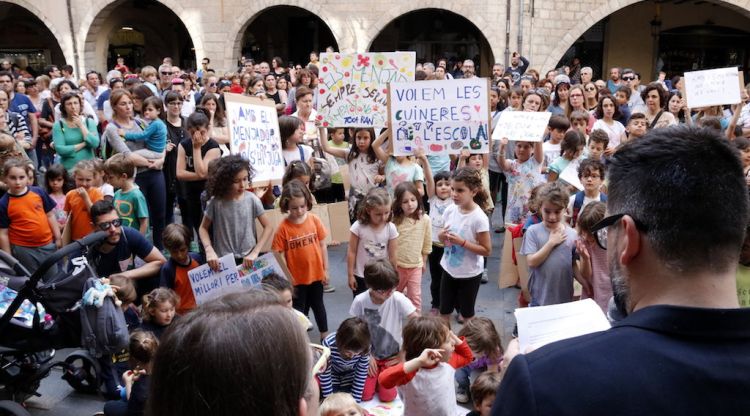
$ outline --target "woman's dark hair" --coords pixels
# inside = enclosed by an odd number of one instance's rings
[[[65,105],[69,100],[74,99],[78,100],[80,107],[80,111],[83,115],[83,104],[82,100],[78,94],[74,92],[65,94],[61,99],[60,104],[60,113],[63,118],[68,118],[68,114]]]
[[[168,104],[171,102],[178,101],[182,102],[183,100],[181,94],[175,91],[169,91],[165,96],[164,100],[164,104]]]
[[[281,138],[282,145],[282,149],[286,149],[287,141],[303,123],[301,119],[297,117],[291,116],[281,116],[278,120],[279,126],[279,130]]]
[[[487,210],[489,205],[489,193],[484,187],[480,172],[476,169],[469,167],[463,167],[453,171],[452,180],[463,183],[465,185],[471,190],[477,192],[473,199],[476,204],[483,210]]]
[[[508,91],[510,90],[510,85],[507,79],[501,78],[499,80],[498,78],[497,84],[503,83],[504,85],[505,83],[505,90]]]
[[[563,86],[567,87],[568,91],[570,88],[570,84],[563,82],[561,82],[556,85],[555,84],[554,93],[554,97],[552,100],[552,105],[556,106],[560,106],[560,96],[559,91]]]
[[[52,192],[49,184],[51,180],[62,178],[63,180],[63,186],[62,191],[65,195],[69,191],[73,189],[72,183],[67,171],[62,164],[57,163],[52,165],[48,167],[45,173],[45,188],[48,193]]]
[[[202,107],[198,106],[192,114],[188,117],[186,122],[186,126],[188,130],[196,130],[200,128],[209,128],[210,118],[210,112],[206,109]]]
[[[132,93],[132,99],[139,99],[144,102],[148,97],[154,96],[152,90],[145,85],[141,84],[133,88]]]
[[[409,217],[415,220],[419,220],[424,215],[424,211],[422,198],[413,182],[409,181],[405,181],[397,185],[394,191],[394,196],[392,205],[393,221],[396,225],[400,225],[402,221],[406,218],[402,206],[402,200],[407,193],[411,193],[416,198],[417,204],[417,210]]]
[[[641,97],[645,103],[648,95],[651,90],[656,90],[659,96],[659,108],[662,109],[666,108],[667,102],[668,104],[667,97],[667,91],[663,88],[661,84],[657,82],[652,82],[645,87],[641,93]]]
[[[372,144],[376,138],[375,135],[375,130],[372,128],[359,127],[354,129],[353,135],[351,139],[351,144],[349,153],[347,156],[347,162],[350,162],[358,157],[360,153],[358,146],[356,144],[356,135],[361,131],[365,131],[369,134],[370,140],[370,145],[368,146],[367,157],[367,163],[375,163],[378,159],[373,148],[372,149]]]
[[[223,199],[227,197],[233,185],[236,175],[245,169],[248,173],[250,181],[254,175],[254,171],[248,160],[239,155],[230,155],[218,159],[213,175],[209,175],[206,186],[206,191],[208,195],[219,199]]]
[[[622,115],[618,105],[613,97],[604,95],[598,99],[598,101],[594,116],[598,119],[603,119],[603,102],[606,100],[610,100],[614,107],[614,113],[612,118],[617,121]]]
[[[739,150],[744,150],[750,148],[750,140],[744,137],[736,137],[733,142],[734,146]]]
[[[288,416],[298,416],[300,399],[306,397],[311,379],[311,355],[308,338],[291,310],[283,306],[276,294],[261,290],[250,290],[221,297],[202,305],[175,322],[163,337],[154,360],[146,414],[164,416],[238,415],[242,414]],[[248,346],[247,339],[253,339],[253,346]]]
[[[301,80],[303,76],[309,76],[311,80],[310,88],[316,88],[318,79],[308,68],[304,68],[298,71],[297,70],[296,78],[294,86],[296,87],[303,86],[302,82]]]
[[[313,202],[312,195],[306,185],[300,179],[293,179],[284,186],[281,195],[279,205],[281,212],[285,214],[289,212],[289,204],[293,198],[304,198],[308,210],[312,210]]]
[[[58,93],[62,85],[68,85],[71,89],[73,91],[77,91],[78,87],[72,81],[65,79],[58,83],[56,87],[56,90]]]
[[[252,95],[254,94],[252,91],[253,86],[259,82],[264,82],[263,77],[259,76],[254,76],[256,77],[253,77],[246,90],[246,94],[248,95]],[[264,84],[262,88],[265,88]]]
[[[585,137],[578,129],[572,129],[566,132],[561,143],[560,155],[562,156],[566,151],[570,150],[574,152],[580,147],[583,147],[585,144]]]
[[[669,102],[671,101],[672,97],[676,96],[681,99],[682,99],[682,94],[677,90],[672,90],[668,95],[666,102],[665,108],[669,111]],[[681,108],[676,116],[679,122],[685,122],[686,113],[684,108]]]
[[[216,105],[216,109],[214,115],[214,127],[226,127],[226,118],[224,109],[219,97],[215,94],[211,93],[206,93],[201,99],[200,106],[205,108],[205,104],[209,101],[214,101]]]

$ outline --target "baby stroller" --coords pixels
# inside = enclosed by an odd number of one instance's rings
[[[81,299],[83,287],[89,277],[95,277],[91,268],[86,266],[85,259],[89,246],[102,241],[106,238],[106,232],[97,232],[65,246],[47,258],[32,275],[16,259],[0,250],[0,288],[6,287],[12,290],[5,293],[18,292],[0,318],[0,415],[13,415],[24,414],[18,405],[33,395],[39,395],[37,391],[42,379],[48,376],[53,367],[61,367],[64,372],[62,376],[76,391],[94,393],[99,390],[99,364],[86,350],[76,350],[63,361],[54,360],[56,348],[81,348],[81,318],[76,306]],[[45,282],[42,278],[48,269],[70,255],[81,255],[71,260],[71,271],[61,271],[54,277]],[[23,310],[33,309],[24,322],[19,321],[19,306]],[[46,313],[41,315],[42,308]]]

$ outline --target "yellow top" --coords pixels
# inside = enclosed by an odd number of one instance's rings
[[[737,291],[739,303],[740,307],[750,307],[750,267],[739,264],[737,268],[736,276],[737,282]]]
[[[397,239],[396,262],[397,266],[407,268],[419,268],[423,267],[423,260],[422,256],[430,253],[432,249],[431,221],[427,215],[423,215],[418,221],[411,218],[405,218],[397,227],[399,235]]]

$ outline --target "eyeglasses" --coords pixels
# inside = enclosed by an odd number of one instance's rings
[[[607,251],[607,243],[608,227],[609,227],[615,224],[626,215],[630,215],[626,213],[620,213],[622,214],[617,214],[604,218],[592,227],[592,232],[598,245],[603,249]],[[647,227],[641,222],[636,219],[631,217],[636,225],[636,228],[642,231],[647,231]]]
[[[623,76],[622,79],[626,81],[630,81],[635,80],[635,77],[633,76]]]
[[[591,87],[589,88],[585,88],[585,91],[590,92],[596,91],[596,88],[595,87]]]
[[[207,86],[212,87],[217,87],[218,84],[216,83],[211,83]]]
[[[326,369],[328,360],[330,357],[331,353],[330,349],[324,346],[316,344],[309,344],[312,351],[312,356],[314,364],[311,370],[312,376],[315,377],[320,374]]]
[[[115,220],[100,223],[96,225],[103,231],[109,230],[108,229],[113,226],[116,227],[120,227],[122,223],[121,219],[113,219]]]

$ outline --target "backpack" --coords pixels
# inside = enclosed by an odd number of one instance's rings
[[[81,334],[82,347],[88,350],[93,356],[98,357],[115,353],[128,346],[129,334],[123,311],[115,302],[114,296],[103,296],[102,298],[98,298],[94,305],[88,305],[82,301],[80,313],[82,327]],[[90,295],[89,288],[96,292],[103,287],[100,279],[93,277],[87,280],[83,288],[82,296]],[[90,267],[85,259],[81,258],[84,264],[78,266]],[[100,306],[96,306],[97,302]]]
[[[575,194],[575,197],[573,207],[573,211],[571,221],[571,228],[576,226],[577,219],[583,206],[584,199],[585,195],[583,191],[580,191]],[[607,196],[603,193],[600,192],[600,202],[607,202]]]
[[[313,154],[313,171],[314,175],[313,186],[314,191],[330,188],[332,183],[331,179],[332,171],[331,163],[325,156],[316,139],[315,144],[315,151],[319,153],[319,158]]]

